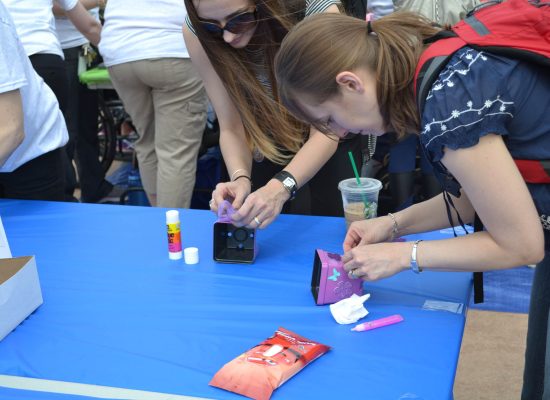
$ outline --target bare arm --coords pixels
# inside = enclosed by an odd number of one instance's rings
[[[74,8],[65,12],[68,18],[73,24],[93,45],[97,46],[100,40],[101,29],[101,25],[85,8],[79,1]]]
[[[292,174],[297,181],[300,188],[307,183],[333,155],[337,149],[338,141],[331,139],[324,134],[311,127],[310,133],[310,137],[302,147],[296,154],[291,161],[284,169]],[[281,194],[284,201],[288,200],[289,196],[280,181],[272,179],[267,185],[274,187],[272,188]]]
[[[427,268],[439,268],[443,265],[451,269],[482,270],[497,268],[509,268],[521,265],[537,263],[544,257],[544,239],[540,220],[530,194],[509,153],[500,135],[488,135],[481,138],[478,145],[454,151],[447,150],[442,161],[463,187],[484,225],[486,231],[438,243],[434,241],[425,243],[421,252],[424,256],[424,263]]]
[[[394,214],[399,228],[398,235],[403,236],[409,234],[430,231],[445,228],[450,226],[444,199],[442,193],[432,198],[423,202],[415,204],[399,212]],[[474,217],[474,210],[464,190],[461,190],[461,196],[458,198],[451,196],[452,201],[456,209],[456,212],[451,206],[450,208],[454,223],[458,226],[458,221],[457,210],[463,223],[473,223]],[[389,222],[390,228],[393,228],[393,222],[389,217],[385,217]]]
[[[541,223],[529,192],[500,136],[496,135],[488,135],[481,138],[478,144],[469,148],[454,150],[446,150],[442,162],[461,184],[470,201],[483,223],[486,230],[452,239],[422,242],[418,246],[417,257],[419,265],[423,268],[441,271],[479,271],[509,268],[539,262],[544,256],[544,239]],[[347,270],[355,270],[354,275],[370,280],[374,280],[386,277],[409,268],[412,243],[378,243],[356,247],[346,253],[344,260]],[[412,210],[400,214],[406,229],[411,232],[424,225],[418,216],[412,216]],[[434,215],[436,223],[442,222],[440,215]]]
[[[450,226],[443,194],[439,195],[420,203],[415,204],[401,211],[393,213],[398,231],[394,233],[394,221],[388,215],[366,220],[354,222],[350,227],[345,237],[343,245],[344,251],[348,251],[357,246],[388,241],[393,237],[397,237],[445,228]],[[461,189],[461,196],[458,198],[451,196],[452,201],[456,209],[450,207],[453,222],[458,225],[457,211],[464,223],[472,223],[474,219],[474,210],[465,192]]]
[[[0,94],[0,121],[3,121],[0,125],[0,166],[3,165],[16,148],[23,142],[25,136],[24,132],[22,104],[20,92],[19,90],[14,90]]]
[[[87,11],[88,10],[95,8],[99,6],[99,1],[97,0],[79,0],[79,1]],[[66,11],[56,2],[54,2],[53,7],[52,9],[55,16],[60,17],[66,17]]]

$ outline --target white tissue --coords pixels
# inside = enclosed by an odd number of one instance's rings
[[[368,310],[364,307],[363,303],[370,298],[370,294],[366,294],[361,297],[353,293],[350,297],[342,300],[330,305],[330,310],[337,323],[342,324],[350,324],[356,322],[368,314]]]

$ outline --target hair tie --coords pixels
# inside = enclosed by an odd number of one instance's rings
[[[367,13],[365,19],[367,23],[367,30],[368,34],[375,34],[372,28],[371,21],[373,21],[374,17],[374,14],[372,13]]]

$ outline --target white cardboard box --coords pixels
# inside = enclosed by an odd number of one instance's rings
[[[26,256],[24,257],[0,259],[0,341],[14,329],[43,303],[42,295],[34,256]]]
[[[0,258],[11,258],[12,256],[10,248],[7,239],[3,225],[1,217],[0,218]]]
[[[0,341],[5,337],[43,303],[42,295],[34,256],[12,258],[10,249],[1,219],[0,220]]]

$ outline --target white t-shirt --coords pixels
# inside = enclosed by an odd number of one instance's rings
[[[63,53],[55,30],[55,23],[52,8],[54,0],[1,0],[7,8],[15,24],[20,39],[28,56],[39,53],[52,54],[56,54],[63,57]],[[64,10],[71,10],[77,5],[78,0],[55,0]]]
[[[17,35],[15,26],[1,0],[0,5],[0,94],[19,89],[21,97],[24,117],[24,125],[25,137],[23,141],[0,167],[0,172],[11,172],[20,166],[33,159],[46,153],[61,147],[68,141],[68,135],[65,123],[57,101],[54,94],[34,70]]]
[[[89,42],[76,28],[72,23],[67,17],[61,17],[55,16],[55,27],[60,44],[62,49],[67,49],[81,46]],[[99,8],[94,8],[89,10],[90,14],[99,21]]]
[[[157,0],[153,3],[149,0],[109,0],[104,15],[105,21],[99,45],[99,50],[103,57],[106,67],[138,60],[160,58],[189,58],[182,34],[182,28],[186,15],[186,11],[183,0]]]

